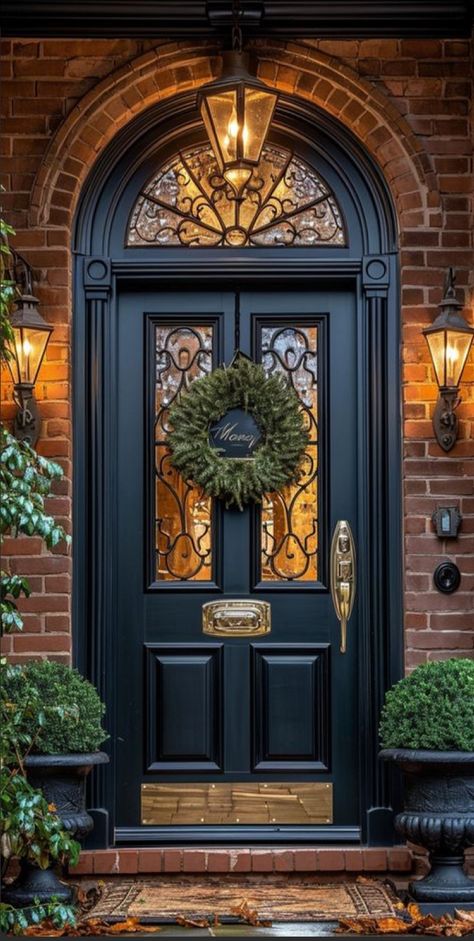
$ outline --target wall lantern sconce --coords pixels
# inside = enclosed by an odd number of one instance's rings
[[[46,323],[38,309],[39,302],[32,292],[32,274],[27,262],[13,251],[15,280],[20,286],[21,293],[16,300],[16,307],[11,317],[13,338],[8,345],[11,355],[7,361],[14,388],[14,400],[18,409],[14,423],[14,433],[17,438],[34,446],[39,436],[40,424],[34,393],[35,385],[53,327]],[[16,275],[19,267],[21,275]]]
[[[198,107],[220,170],[224,178],[231,186],[237,200],[242,200],[242,192],[252,173],[253,168],[258,165],[277,101],[279,95],[250,72],[250,55],[242,51],[242,34],[239,22],[238,3],[234,8],[234,23],[232,33],[233,50],[223,52],[223,70],[220,78],[202,87],[198,95]]]
[[[458,423],[455,411],[460,403],[459,386],[474,335],[474,328],[467,323],[460,312],[463,305],[456,299],[454,270],[449,270],[445,295],[439,306],[440,312],[431,326],[424,329],[423,333],[428,344],[439,389],[439,395],[433,418],[433,426],[436,438],[442,449],[448,452],[454,445],[457,437]]]

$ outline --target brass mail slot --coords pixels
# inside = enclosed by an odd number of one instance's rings
[[[320,782],[292,783],[231,782],[214,784],[200,783],[141,784],[141,824],[159,826],[209,824],[207,825],[236,824],[327,825],[333,822],[333,784]]]
[[[202,605],[202,629],[205,634],[231,636],[251,636],[267,634],[271,631],[271,605],[267,602],[256,600],[240,599],[236,600],[214,601]]]

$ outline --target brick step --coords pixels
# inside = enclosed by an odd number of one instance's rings
[[[135,848],[82,851],[78,865],[70,869],[71,875],[99,875],[145,873],[185,873],[282,872],[349,872],[354,873],[377,872],[409,873],[413,869],[413,854],[407,847],[403,846],[384,847],[277,848],[175,848]]]

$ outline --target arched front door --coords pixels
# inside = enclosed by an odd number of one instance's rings
[[[111,814],[109,836],[122,843],[180,840],[375,840],[387,838],[390,815],[386,787],[376,765],[376,727],[381,694],[399,669],[397,319],[391,293],[397,278],[389,204],[377,174],[353,145],[347,149],[315,114],[299,115],[283,101],[262,158],[239,203],[231,198],[194,115],[184,127],[171,108],[142,117],[97,167],[84,196],[77,227],[76,401],[77,457],[77,518],[83,550],[76,567],[76,623],[85,627],[79,655],[108,701],[112,766],[97,783],[94,803]],[[223,363],[230,365],[237,349],[262,364],[268,375],[281,374],[297,393],[310,435],[302,480],[241,511],[227,508],[173,470],[167,449],[168,411],[179,393]],[[356,598],[344,646],[331,590],[348,583]]]

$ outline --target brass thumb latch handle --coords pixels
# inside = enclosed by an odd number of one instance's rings
[[[355,545],[349,522],[340,519],[335,526],[331,546],[331,593],[336,615],[341,625],[341,633],[340,652],[345,654],[347,643],[347,626],[354,604],[356,589],[356,560]]]

